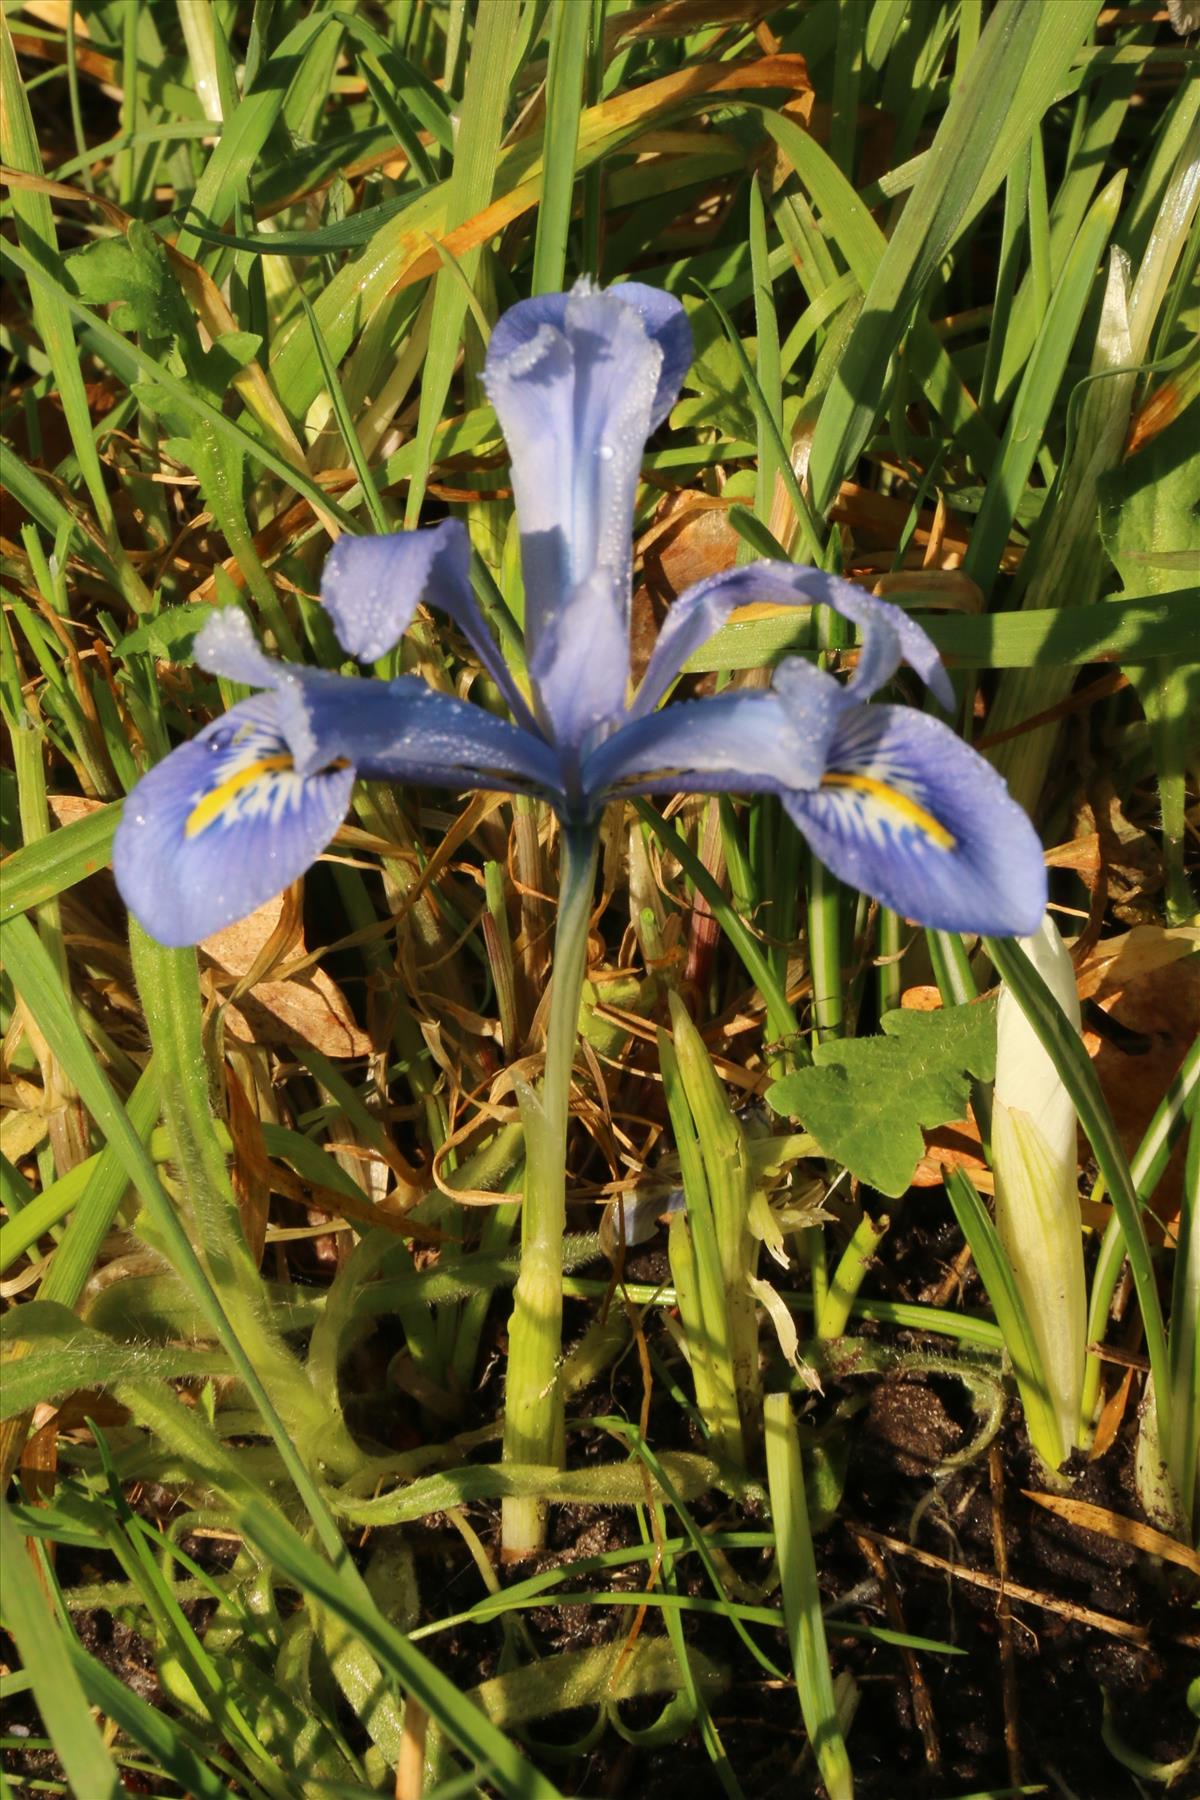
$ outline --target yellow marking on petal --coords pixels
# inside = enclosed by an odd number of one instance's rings
[[[822,786],[849,788],[867,794],[899,814],[907,822],[915,826],[939,849],[948,850],[955,848],[957,839],[933,815],[907,796],[878,779],[858,774],[839,772],[828,772],[822,776]]]
[[[294,767],[292,755],[280,753],[259,759],[238,770],[204,797],[189,814],[185,827],[185,836],[190,839],[203,831],[223,813],[227,805],[242,789],[258,780],[261,776]]]

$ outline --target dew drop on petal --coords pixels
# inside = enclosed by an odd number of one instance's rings
[[[597,453],[600,459],[605,462],[609,462],[613,460],[615,453],[614,447],[610,444],[602,441],[597,448]]]

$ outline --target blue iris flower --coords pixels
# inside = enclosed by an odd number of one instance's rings
[[[942,722],[910,707],[866,702],[906,662],[948,707],[953,693],[932,641],[906,614],[849,582],[808,567],[763,561],[718,574],[690,588],[673,603],[644,676],[630,698],[629,632],[634,499],[645,440],[670,412],[693,354],[683,307],[667,294],[632,282],[601,291],[587,283],[517,304],[500,319],[490,340],[485,381],[508,443],[521,536],[530,699],[526,700],[500,655],[471,593],[468,532],[459,520],[396,535],[341,539],[326,560],[320,594],[342,647],[359,661],[375,661],[399,643],[421,602],[441,610],[459,627],[506,701],[511,720],[429,688],[417,678],[358,679],[269,659],[236,608],[212,615],[196,639],[196,659],[204,669],[263,691],[236,705],[150,771],[129,796],[113,850],[118,885],[131,910],[150,934],[169,946],[195,943],[271,899],[313,862],[342,822],[356,777],[522,793],[545,799],[571,829],[591,827],[608,801],[636,794],[731,791],[774,793],[821,860],[840,877],[916,922],[953,931],[1027,935],[1040,923],[1047,891],[1039,841],[998,775]],[[687,661],[734,609],[752,602],[829,606],[858,627],[862,651],[846,684],[801,658],[782,661],[768,691],[735,691],[659,707]]]

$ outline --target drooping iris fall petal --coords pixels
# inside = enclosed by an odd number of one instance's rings
[[[1012,935],[1034,930],[1046,903],[1046,878],[1041,846],[1025,813],[1011,798],[1002,778],[942,722],[908,707],[860,704],[843,691],[841,718],[830,741],[826,769],[817,788],[784,797],[784,806],[823,863],[842,879],[920,924],[951,931]]]
[[[806,663],[788,662],[777,671],[772,691],[740,690],[673,705],[627,724],[598,748],[584,764],[584,787],[601,799],[625,793],[698,792],[769,792],[781,795],[816,787],[826,765],[827,743],[836,726],[842,693],[836,682]]]
[[[278,721],[279,703],[276,694],[263,694],[237,704],[153,768],[129,796],[114,840],[113,867],[122,896],[138,921],[158,941],[171,947],[191,944],[248,915],[303,873],[332,838],[345,814],[357,772],[350,763],[301,776]]]

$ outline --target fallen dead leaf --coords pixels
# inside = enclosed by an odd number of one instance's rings
[[[1084,959],[1077,972],[1081,999],[1092,1000],[1129,1032],[1131,1043],[1141,1043],[1139,1054],[1085,1029],[1083,1036],[1126,1153],[1134,1154],[1152,1117],[1200,1027],[1200,931],[1192,927],[1165,928],[1157,925],[1139,925],[1120,936],[1100,941]],[[1182,1187],[1185,1151],[1182,1140],[1177,1146],[1154,1198],[1154,1213],[1167,1222],[1177,1215]]]
[[[1089,1454],[1089,1461],[1097,1461],[1104,1455],[1114,1442],[1127,1408],[1135,1371],[1129,1367],[1118,1385],[1106,1400],[1099,1419]]]
[[[650,657],[667,603],[694,583],[733,567],[741,540],[729,522],[727,506],[722,502],[700,503],[693,493],[679,493],[666,496],[651,526],[637,545],[644,578],[634,594],[631,635],[631,660],[634,680],[639,680]]]
[[[47,795],[47,807],[58,826],[66,826],[107,806],[109,802],[73,795]]]
[[[994,1178],[983,1157],[980,1136],[974,1121],[970,1119],[925,1132],[926,1151],[913,1174],[912,1185],[916,1187],[930,1187],[943,1185],[945,1167],[960,1168],[967,1174],[975,1187],[985,1194],[994,1194]]]
[[[300,977],[259,981],[250,992],[226,1008],[226,1028],[243,1042],[260,1043],[303,1042],[334,1060],[368,1055],[372,1046],[368,1034],[359,1027],[341,990],[323,970],[308,968]],[[247,974],[280,922],[285,898],[281,894],[246,918],[206,939],[200,947],[205,958],[236,981]],[[302,931],[287,953],[296,962],[307,953]]]

